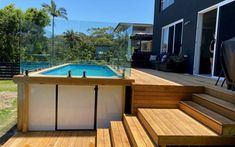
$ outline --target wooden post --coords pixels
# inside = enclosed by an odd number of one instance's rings
[[[126,94],[126,86],[122,86],[122,114],[124,114],[125,110]]]
[[[21,131],[22,129],[22,123],[23,107],[23,96],[24,98],[23,88],[24,88],[22,83],[18,83],[17,86],[18,93],[17,96],[17,127],[18,131]]]
[[[29,104],[29,85],[30,84],[26,83],[24,85],[24,92],[23,107],[23,115],[21,116],[23,116],[22,120],[23,118],[22,123],[22,132],[27,132],[28,130],[28,118],[29,112],[28,114]]]

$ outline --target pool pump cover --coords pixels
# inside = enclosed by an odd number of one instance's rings
[[[223,71],[225,75],[226,80],[229,89],[235,89],[235,37],[233,38],[223,42],[221,48],[221,60]]]

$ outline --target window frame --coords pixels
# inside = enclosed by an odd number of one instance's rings
[[[175,0],[160,0],[160,12],[163,11],[175,3]],[[165,1],[165,6],[164,4]],[[172,1],[172,2],[171,3],[171,1]]]
[[[169,28],[173,26],[174,26],[173,42],[174,45],[175,39],[175,28],[177,24],[182,23],[182,27],[181,40],[181,45],[183,41],[183,37],[184,23],[184,19],[181,19],[172,23],[162,27],[161,36],[161,47],[160,45],[161,49],[160,47],[160,53],[163,53],[163,41],[164,37],[163,36],[164,30],[168,29],[167,33],[168,31],[168,39],[166,40],[169,40]],[[173,54],[174,52],[174,47],[173,45],[172,52]],[[168,54],[168,46],[169,46],[168,44],[166,51]]]

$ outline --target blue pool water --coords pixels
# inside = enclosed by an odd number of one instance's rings
[[[83,76],[83,73],[85,70],[87,78],[88,77],[119,77],[119,75],[112,70],[107,66],[91,65],[86,65],[74,64],[71,64],[67,65],[60,67],[47,71],[41,73],[42,75],[53,76],[66,76],[68,75],[68,71],[71,71],[71,76]]]

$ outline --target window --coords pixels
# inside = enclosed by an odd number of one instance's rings
[[[183,28],[183,19],[172,24],[162,28],[162,32],[161,49],[161,53],[168,53],[177,55],[181,54],[182,46],[181,47],[182,42]]]
[[[165,28],[164,30],[163,28],[162,35],[162,41],[161,45],[162,43],[161,52],[168,52],[168,40],[169,36],[168,38],[169,34],[169,28]]]
[[[141,44],[141,52],[151,52],[152,50],[152,41],[142,41]]]
[[[163,11],[164,10],[175,2],[175,0],[161,0],[161,11]]]

